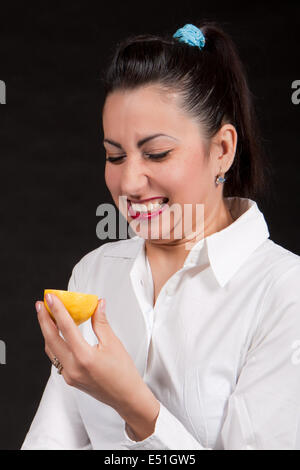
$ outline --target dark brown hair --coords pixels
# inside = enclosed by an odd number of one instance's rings
[[[181,98],[182,107],[190,116],[199,120],[207,138],[211,139],[225,122],[234,125],[238,136],[235,158],[226,175],[223,192],[223,197],[234,196],[256,199],[261,197],[268,198],[272,170],[263,147],[258,122],[254,108],[253,96],[248,86],[246,72],[233,41],[220,25],[212,21],[204,21],[194,25],[200,28],[205,37],[205,45],[203,49],[179,41],[170,35],[137,35],[119,42],[103,78],[105,97],[117,90],[131,90],[144,85],[158,84],[167,90],[176,90]]]

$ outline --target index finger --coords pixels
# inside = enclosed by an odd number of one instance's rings
[[[46,294],[46,298],[48,306],[56,321],[58,328],[61,332],[65,340],[73,351],[76,353],[80,349],[86,348],[87,344],[76,325],[71,316],[62,302],[55,294]]]

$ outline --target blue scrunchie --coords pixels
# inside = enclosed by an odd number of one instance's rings
[[[187,24],[181,28],[178,29],[173,36],[173,38],[176,38],[180,41],[188,44],[194,46],[198,46],[201,50],[204,46],[205,44],[205,38],[201,30],[197,27],[192,24]]]

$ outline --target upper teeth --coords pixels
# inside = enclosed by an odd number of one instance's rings
[[[156,202],[153,202],[141,204],[131,202],[132,209],[138,212],[145,212],[155,210],[159,208],[160,208],[163,203],[163,197],[162,199],[158,199],[154,200]]]

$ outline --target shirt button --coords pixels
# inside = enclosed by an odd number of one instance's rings
[[[140,279],[140,283],[143,287],[144,286],[144,282],[143,279]]]

